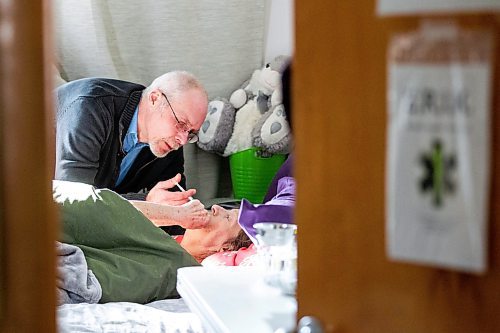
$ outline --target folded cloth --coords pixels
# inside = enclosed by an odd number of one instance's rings
[[[59,304],[92,303],[96,303],[101,299],[102,291],[101,285],[92,271],[88,269],[87,263],[82,250],[76,246],[59,242],[56,242],[58,275],[57,280],[57,291]]]
[[[278,183],[282,178],[287,177],[293,177],[293,163],[294,159],[293,154],[290,154],[277,172],[273,179],[263,200],[263,204],[271,200],[276,196],[279,191],[278,187]]]
[[[255,223],[262,222],[273,222],[291,224],[293,223],[293,213],[295,201],[295,181],[293,177],[283,177],[277,181],[277,191],[274,197],[270,200],[260,205],[251,203],[245,199],[243,199],[241,204],[238,218],[238,222],[242,228],[252,241],[255,244],[257,244],[256,237],[256,232],[253,226]]]

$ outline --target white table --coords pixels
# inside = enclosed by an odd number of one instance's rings
[[[178,275],[177,290],[191,310],[199,316],[209,331],[215,333],[264,333],[268,332],[272,333],[281,328],[290,332],[295,326],[297,307],[296,298],[282,295],[278,289],[269,287],[261,281],[262,273],[253,267],[223,267],[188,267],[178,269]]]

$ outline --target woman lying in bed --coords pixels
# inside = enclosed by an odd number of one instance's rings
[[[157,226],[180,225],[186,229],[184,235],[171,236],[199,262],[201,262],[207,257],[213,254],[239,250],[241,248],[248,248],[252,243],[250,239],[242,229],[238,223],[238,210],[226,210],[220,206],[216,205],[212,206],[211,211],[206,210],[199,200],[193,200],[180,206],[172,206],[141,201],[129,201]]]
[[[170,206],[138,201],[131,201],[133,205],[146,215],[157,226],[179,224],[186,229],[185,234],[180,236],[173,236],[176,241],[199,262],[205,265],[220,265],[231,266],[243,264],[252,265],[250,256],[256,252],[252,242],[255,235],[253,224],[258,222],[267,221],[286,223],[292,223],[292,211],[295,200],[294,195],[294,182],[287,170],[291,162],[291,158],[280,169],[284,175],[277,174],[279,178],[271,192],[274,196],[261,205],[254,205],[244,199],[239,209],[227,210],[215,204],[210,211],[205,210],[203,206],[197,199],[180,206]]]
[[[295,203],[295,182],[291,176],[292,170],[292,157],[289,157],[281,167],[271,185],[262,205],[255,205],[244,199],[239,209],[227,210],[217,205],[212,206],[211,212],[206,210],[199,200],[194,200],[180,206],[170,206],[141,201],[131,201],[131,203],[153,222],[157,226],[180,225],[186,229],[184,236],[174,236],[178,243],[185,249],[199,262],[210,256],[208,260],[204,261],[203,265],[222,265],[231,266],[243,264],[252,264],[249,256],[256,252],[251,242],[255,242],[255,231],[253,227],[254,223],[267,221],[271,222],[292,223],[293,208]]]
[[[225,250],[232,250],[249,245],[248,240],[235,244],[245,237],[242,228],[252,237],[251,230],[245,227],[245,222],[250,221],[262,212],[270,210],[277,211],[277,207],[272,207],[272,201],[267,205],[253,205],[244,201],[240,209],[227,211],[218,206],[214,206],[211,212],[205,212],[210,219],[203,229],[188,229],[180,242],[181,246],[130,203],[114,192],[106,189],[97,189],[87,184],[58,181],[54,181],[54,199],[60,206],[61,233],[58,239],[61,243],[75,246],[83,251],[83,256],[71,256],[78,253],[74,248],[69,251],[59,251],[60,270],[67,273],[59,278],[59,291],[67,294],[68,302],[85,302],[96,301],[102,303],[114,301],[125,301],[143,303],[179,296],[175,290],[177,269],[181,267],[199,265],[199,261],[212,254]],[[89,281],[98,281],[92,297],[86,298]],[[200,203],[195,202],[183,207],[189,210]],[[290,217],[292,213],[279,215]],[[193,213],[198,216],[198,208]],[[286,185],[290,182],[279,182]],[[279,194],[275,199],[279,201]]]
[[[219,254],[224,258],[230,259],[237,250],[245,251],[249,247],[253,248],[251,240],[241,228],[237,221],[237,210],[226,210],[220,206],[214,205],[211,210],[210,221],[205,228],[199,229],[187,229],[184,235],[178,236],[174,236],[177,242],[199,262],[203,263],[204,259],[213,255]],[[228,265],[235,265],[233,260],[233,263]],[[252,250],[249,254],[253,254]]]

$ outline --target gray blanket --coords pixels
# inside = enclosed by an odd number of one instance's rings
[[[58,256],[57,265],[58,263],[57,291],[59,304],[92,303],[96,303],[102,298],[102,290],[99,282],[91,270],[88,269],[87,262],[81,249],[76,246],[59,242],[55,242]]]

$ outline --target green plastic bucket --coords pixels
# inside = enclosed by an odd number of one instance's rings
[[[246,150],[230,155],[229,160],[233,189],[235,198],[240,199],[244,198],[253,203],[260,204],[264,197],[273,178],[278,170],[285,160],[287,156],[280,154],[273,155],[270,157],[262,157],[258,156],[258,148],[251,148]]]

